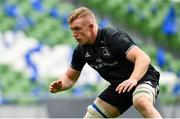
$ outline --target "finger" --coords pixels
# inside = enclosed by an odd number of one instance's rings
[[[52,93],[56,93],[58,91],[51,90],[50,92]]]
[[[126,84],[124,87],[123,92],[122,90],[123,93],[126,92],[126,91],[130,85],[131,84]]]
[[[123,82],[117,86],[116,90],[119,94],[120,89],[121,90],[123,83]]]
[[[125,85],[121,85],[119,88],[118,93],[121,93],[124,88]]]
[[[49,90],[53,88],[52,86],[49,86]]]
[[[55,89],[55,87],[49,87],[50,91],[51,90]]]
[[[49,89],[49,92],[53,92],[53,89]]]
[[[118,93],[120,94],[122,92],[123,88],[122,85],[119,89]]]
[[[54,84],[55,83],[50,83],[50,86],[53,86]]]
[[[114,91],[118,91],[120,84],[116,87],[116,90]]]
[[[52,82],[49,86],[49,89],[53,89],[54,85]]]
[[[125,81],[121,83],[117,86],[116,91],[118,91],[121,86],[122,88],[123,84],[124,86],[126,82]]]
[[[53,88],[55,84],[56,86],[56,81],[53,81],[54,82],[50,83],[50,84]]]
[[[57,85],[55,81],[53,82],[49,85],[49,90],[52,94],[53,93],[57,92],[56,88],[56,84]]]
[[[54,88],[51,86],[49,86],[49,90],[53,90]]]
[[[56,81],[55,81],[52,86],[55,87],[59,86],[59,83]]]
[[[126,86],[128,82],[126,81],[124,81],[119,89],[119,93],[122,93]]]
[[[53,88],[51,89],[50,90],[51,93],[56,93],[57,91],[57,89]]]
[[[59,85],[56,83],[55,83],[51,86],[55,88]]]
[[[119,90],[121,87],[123,83],[122,83],[118,85],[116,89],[116,91],[120,91]]]
[[[135,85],[131,84],[128,89],[127,92],[129,92],[134,86]]]
[[[54,91],[51,87],[49,90],[52,94]]]

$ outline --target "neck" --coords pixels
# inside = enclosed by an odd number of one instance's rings
[[[95,41],[97,37],[98,33],[98,27],[95,27],[94,31],[92,35],[93,35],[91,44],[93,44]]]

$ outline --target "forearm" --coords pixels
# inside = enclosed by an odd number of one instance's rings
[[[64,74],[60,76],[59,80],[63,81],[62,82],[62,85],[60,90],[62,91],[66,90],[70,88],[75,84],[76,80],[74,80],[70,78],[65,74]]]
[[[150,58],[147,56],[140,56],[136,58],[135,62],[134,69],[130,77],[130,79],[133,79],[138,81],[142,79],[142,78],[146,73],[149,67],[150,63]]]
[[[62,84],[60,91],[61,89],[61,91],[66,90],[70,88],[75,84],[78,79],[80,75],[80,71],[77,71],[73,69],[70,67],[69,67],[66,72],[66,73],[61,76],[60,76],[59,80],[61,80]]]
[[[61,75],[58,80],[52,82],[49,87],[49,91],[52,93],[57,93],[58,91],[62,91],[66,90],[70,88],[75,84],[79,77],[80,73],[80,71],[77,71],[73,69],[70,67],[69,67],[65,74]]]

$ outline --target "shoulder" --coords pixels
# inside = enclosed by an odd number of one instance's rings
[[[107,28],[102,29],[103,34],[109,39],[113,38],[114,37],[118,37],[116,36],[120,37],[128,33],[125,32],[127,31],[122,30],[124,29],[112,27],[109,27]]]
[[[79,58],[83,56],[83,49],[82,45],[78,45],[74,48],[73,57],[79,57]]]
[[[82,52],[82,46],[78,44],[74,49],[74,53],[72,54],[76,55],[80,55]]]
[[[113,35],[119,33],[123,33],[124,32],[123,29],[113,27],[110,27],[102,29],[103,30],[105,34],[109,35]]]

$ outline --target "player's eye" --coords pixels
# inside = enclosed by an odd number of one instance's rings
[[[73,30],[80,31],[82,29],[78,27],[77,27]]]

